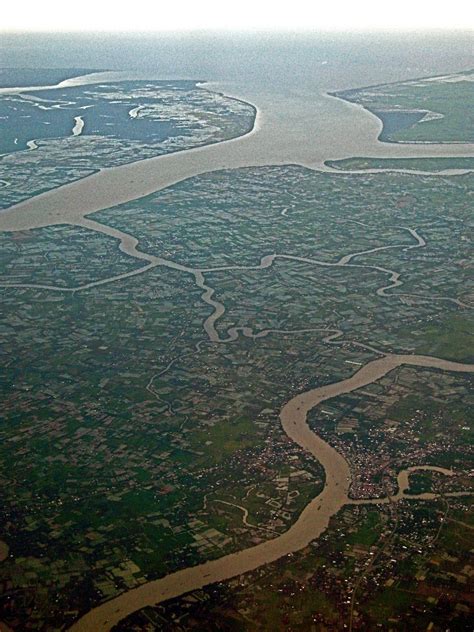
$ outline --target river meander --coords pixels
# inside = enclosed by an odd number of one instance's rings
[[[318,460],[324,468],[326,481],[323,491],[306,506],[295,523],[283,534],[263,543],[208,562],[181,570],[154,581],[142,585],[98,606],[90,611],[70,628],[75,632],[105,631],[110,629],[126,616],[142,608],[171,599],[213,583],[223,581],[255,569],[304,548],[327,528],[330,520],[346,503],[352,502],[348,495],[351,482],[351,475],[348,463],[344,457],[328,443],[311,430],[307,422],[308,413],[322,402],[373,383],[400,366],[405,365],[460,372],[474,372],[474,365],[458,363],[427,356],[415,355],[387,355],[381,358],[370,361],[349,378],[298,394],[288,401],[281,409],[280,421],[287,436]],[[405,497],[404,488],[392,501]],[[384,502],[384,498],[365,502]]]

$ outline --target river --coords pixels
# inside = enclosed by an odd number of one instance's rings
[[[235,39],[204,42],[167,40],[150,42],[144,37],[127,40],[119,47],[116,40],[101,41],[99,46],[85,45],[93,35],[75,36],[62,43],[61,38],[33,36],[29,49],[13,35],[6,39],[18,67],[31,65],[28,50],[36,49],[36,63],[48,66],[52,50],[64,66],[123,68],[131,67],[125,60],[146,59],[156,64],[153,71],[141,69],[141,78],[207,78],[203,89],[219,91],[255,105],[256,111],[255,125],[249,133],[232,140],[102,170],[86,178],[36,196],[0,213],[0,230],[11,231],[71,223],[118,238],[122,250],[146,262],[144,267],[129,274],[138,274],[158,265],[178,266],[137,250],[137,238],[104,226],[85,216],[144,196],[191,177],[216,170],[253,166],[295,164],[312,169],[327,170],[323,162],[357,156],[392,158],[474,156],[474,146],[466,144],[398,144],[378,142],[382,122],[364,108],[331,96],[328,92],[388,81],[451,72],[472,66],[468,36],[459,34],[450,39],[439,36],[403,36],[399,34],[389,37],[345,36],[339,40],[302,38],[298,44],[290,35],[284,43],[264,37],[243,49]],[[353,502],[348,496],[351,480],[349,465],[343,456],[308,427],[307,413],[322,402],[372,383],[403,364],[449,371],[474,372],[474,366],[424,356],[386,355],[367,363],[350,378],[296,395],[281,408],[280,419],[287,436],[318,460],[325,470],[326,484],[322,492],[307,505],[295,523],[285,533],[256,546],[148,582],[92,609],[70,628],[76,632],[105,631],[136,610],[177,597],[195,589],[245,573],[303,548],[325,531],[331,519],[345,504]],[[205,285],[204,271],[179,268],[194,275],[204,300],[215,308],[205,327],[211,341],[216,335],[214,325],[221,306],[212,299],[213,290]],[[87,83],[132,78],[128,73],[89,76],[62,83],[62,87]],[[405,497],[409,471],[399,474],[400,490],[392,502]],[[379,268],[383,273],[391,273],[391,285],[378,290],[382,293],[399,281],[397,273]],[[270,254],[261,260],[260,267],[269,266],[276,256]],[[359,253],[350,253],[337,264],[344,266]],[[425,245],[413,229],[409,229],[419,248]],[[389,502],[389,499],[371,499],[363,502]],[[208,54],[214,45],[218,55]],[[99,58],[94,58],[94,50],[100,50]],[[238,333],[229,331],[229,340]],[[336,331],[327,340],[340,336]],[[249,329],[241,333],[253,336]],[[189,52],[197,48],[201,54]]]
[[[139,609],[166,601],[213,583],[223,581],[255,569],[304,548],[325,531],[331,518],[347,503],[353,503],[348,495],[351,482],[349,464],[339,452],[310,429],[307,420],[308,413],[322,402],[371,384],[402,365],[406,365],[460,372],[474,372],[474,365],[458,363],[427,356],[415,355],[387,355],[381,358],[370,361],[349,378],[298,394],[288,401],[281,409],[280,419],[287,436],[318,460],[325,471],[326,484],[322,492],[307,505],[295,523],[283,534],[263,543],[211,561],[175,572],[157,580],[146,583],[94,608],[74,624],[69,630],[76,632],[104,631],[109,630],[122,619]],[[392,501],[405,497],[405,474],[402,478],[404,487]],[[383,498],[365,502],[389,502]]]
[[[35,196],[0,212],[0,230],[13,231],[67,223],[78,224],[89,214],[143,197],[191,177],[217,170],[256,166],[294,164],[314,169],[341,173],[325,166],[325,160],[336,160],[359,156],[368,156],[380,158],[465,157],[474,156],[474,144],[408,144],[384,143],[377,140],[383,124],[377,117],[359,105],[331,96],[320,87],[312,92],[305,86],[278,94],[275,87],[261,86],[243,81],[206,83],[204,87],[250,103],[256,108],[255,124],[250,132],[234,139],[101,170],[87,177]],[[61,84],[65,87],[98,79],[86,77]],[[335,78],[336,89],[346,86],[348,79],[342,76],[339,84]],[[117,75],[111,72],[110,79]]]
[[[404,145],[377,141],[381,126],[379,119],[361,107],[324,94],[305,95],[293,94],[276,100],[273,93],[260,92],[251,86],[211,84],[207,87],[253,104],[257,110],[254,127],[249,133],[234,139],[193,149],[156,157],[102,170],[82,179],[33,197],[0,213],[0,230],[21,230],[63,223],[79,223],[86,215],[148,195],[191,177],[217,170],[254,166],[296,164],[312,169],[329,170],[323,165],[325,161],[364,155],[382,158],[441,157],[474,156],[474,146],[469,144],[422,144]]]

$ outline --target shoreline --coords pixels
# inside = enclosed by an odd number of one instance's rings
[[[386,82],[382,83],[365,85],[357,88],[352,88],[340,90],[332,90],[325,93],[328,97],[332,97],[353,105],[360,107],[373,116],[380,122],[380,132],[376,139],[382,143],[398,145],[444,145],[442,144],[450,145],[454,144],[465,145],[473,145],[467,141],[399,141],[381,138],[384,126],[383,121],[372,109],[350,99],[344,95],[372,89],[409,83],[415,83],[421,81],[441,79],[445,77],[468,74],[474,72],[474,68],[448,74],[430,75],[426,75],[409,79],[405,81]]]
[[[194,80],[197,87],[210,92],[216,92],[249,105],[255,112],[253,126],[249,131],[233,138],[99,170],[91,175],[39,194],[0,211],[0,231],[24,230],[59,224],[77,223],[90,214],[149,195],[191,177],[224,169],[293,164],[324,172],[342,173],[325,165],[328,160],[334,161],[362,155],[373,158],[407,158],[474,157],[474,143],[411,144],[385,143],[377,140],[384,125],[378,117],[363,106],[336,96],[337,90],[289,95],[276,100],[273,91],[260,90],[245,83]],[[68,79],[58,85],[65,88],[105,81],[142,80],[140,73],[110,71],[103,73],[93,73]],[[0,92],[26,92],[32,88],[0,89]],[[422,171],[423,175],[449,175],[438,172]],[[318,138],[318,145],[312,142],[312,138]],[[42,86],[43,91],[52,86]]]
[[[433,75],[426,75],[418,76],[405,80],[401,80],[385,82],[380,83],[363,85],[356,88],[349,88],[338,90],[333,90],[327,92],[334,96],[338,96],[338,94],[354,92],[376,88],[396,85],[402,83],[406,83],[440,79],[446,77],[461,75],[474,72],[474,68],[470,68],[459,71],[448,73],[444,73]]]
[[[295,132],[293,126],[300,114],[296,98],[283,103],[283,108],[272,110],[271,97],[267,96],[250,101],[252,95],[225,88],[218,82],[205,82],[198,87],[213,92],[222,89],[222,94],[250,105],[255,111],[252,129],[234,138],[101,170],[75,181],[37,195],[0,212],[0,231],[15,231],[61,224],[74,224],[95,230],[93,219],[87,216],[104,209],[143,197],[193,177],[226,169],[295,164],[308,169],[341,174],[390,172],[394,169],[352,171],[329,170],[322,159],[332,146],[333,130],[328,128],[322,142],[322,149],[313,150],[313,142],[322,128],[308,102],[301,106],[306,116]],[[126,592],[94,608],[72,625],[71,630],[110,630],[113,625],[140,608],[167,600],[216,582],[226,580],[277,560],[306,546],[327,529],[330,520],[344,505],[352,502],[349,496],[351,475],[348,463],[342,455],[310,429],[307,420],[308,412],[324,401],[372,383],[403,364],[452,371],[474,372],[474,366],[420,355],[388,355],[367,363],[349,378],[296,395],[283,406],[280,413],[280,421],[287,436],[319,461],[325,470],[326,482],[323,491],[308,504],[287,532],[261,544],[223,557],[175,572]],[[384,151],[389,151],[373,134],[375,122],[367,117],[367,113],[380,120],[363,106],[334,97],[350,106],[347,110],[351,116],[359,106],[366,124],[355,140],[346,136],[345,122],[337,132],[338,144],[335,150],[343,153],[359,141]],[[401,472],[399,478],[405,486],[394,499],[408,498],[423,500],[422,496],[405,495],[409,477]],[[419,172],[412,170],[394,170],[416,175],[444,176],[446,172]],[[458,155],[450,144],[433,144],[443,158],[447,147]],[[436,157],[423,155],[425,148],[415,149],[410,145],[409,150],[422,153],[418,156],[410,153],[407,157]],[[202,280],[201,286],[212,305],[212,293]],[[128,248],[137,252],[134,238],[129,236]],[[288,121],[284,118],[293,102],[295,110]],[[385,499],[365,499],[365,503],[391,502]],[[120,232],[109,228],[109,233],[117,239]],[[331,94],[319,94],[322,103]],[[461,144],[463,149],[467,146],[474,152],[474,144]],[[309,133],[306,126],[313,119],[313,126]],[[155,262],[143,255],[138,258]],[[389,158],[404,157],[390,154]],[[425,467],[414,467],[403,472]],[[332,114],[336,118],[337,106]]]
[[[216,82],[201,83],[201,88],[214,92],[218,91],[227,96],[245,102],[255,109],[253,128],[242,135],[226,140],[136,161],[119,166],[101,169],[93,174],[31,197],[0,212],[0,231],[19,231],[59,224],[77,224],[90,214],[144,197],[195,176],[226,169],[293,164],[318,171],[338,173],[324,164],[325,160],[337,160],[363,154],[372,157],[387,158],[448,157],[474,157],[474,144],[408,145],[382,143],[377,140],[380,120],[363,107],[326,94],[320,94],[321,107],[327,107],[329,99],[343,105],[341,128],[336,140],[332,130],[319,119],[310,101],[293,97],[274,106],[272,94],[257,94]],[[331,108],[325,115],[337,121],[338,111]],[[314,146],[310,139],[319,135],[320,145]],[[356,127],[358,134],[352,133],[360,117],[363,127]],[[439,176],[439,171],[428,175]]]
[[[16,86],[0,87],[0,95],[7,94],[19,94],[23,92],[41,91],[58,89],[83,85],[92,85],[106,81],[109,74],[124,74],[120,71],[93,71],[89,73],[72,76],[56,84],[35,86]],[[113,81],[112,77],[109,78]]]

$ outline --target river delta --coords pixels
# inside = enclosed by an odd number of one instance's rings
[[[241,93],[214,96],[212,85],[105,84],[33,94],[36,107],[55,97],[61,120],[72,99],[66,135],[17,152],[15,137],[0,164],[9,208],[0,213],[2,319],[0,332],[4,376],[1,479],[5,484],[0,551],[1,621],[14,630],[271,629],[405,629],[403,623],[464,626],[470,607],[472,520],[469,470],[470,404],[473,365],[472,324],[472,139],[449,134],[460,119],[457,91],[454,124],[446,114],[429,120],[451,124],[435,134],[431,145],[377,142],[380,124],[354,105],[352,112],[366,122],[353,133],[366,140],[358,144],[341,129],[337,143],[328,135],[313,152],[300,141],[303,129],[287,127],[269,147],[280,115]],[[80,99],[101,101],[95,113],[126,118],[125,130],[115,119],[123,154],[108,153],[109,138],[102,129],[87,137],[87,114],[78,122]],[[139,118],[162,112],[165,103],[178,127],[155,141],[161,158],[134,133]],[[76,147],[84,172],[62,172],[60,157],[84,139],[105,152]],[[469,72],[433,83],[437,97],[472,80]],[[11,180],[44,155],[37,183],[15,184]],[[19,92],[1,99],[30,108],[32,101]],[[406,84],[380,92],[406,98]],[[131,141],[141,143],[134,160],[128,162]],[[322,96],[329,104],[348,94]],[[418,115],[407,125],[425,125]]]

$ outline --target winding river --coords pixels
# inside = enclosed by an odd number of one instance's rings
[[[213,298],[214,289],[206,285],[204,274],[214,269],[194,269],[139,251],[137,238],[94,221],[86,216],[95,212],[142,197],[194,176],[217,170],[254,166],[296,164],[312,169],[331,171],[324,163],[327,159],[337,160],[362,155],[380,158],[449,157],[474,155],[474,146],[470,144],[397,145],[378,141],[382,122],[365,109],[322,92],[309,94],[290,93],[276,98],[275,93],[240,84],[208,84],[206,88],[220,91],[253,104],[256,108],[255,124],[251,132],[231,140],[102,170],[85,178],[33,197],[0,213],[0,230],[11,231],[43,227],[56,224],[73,224],[107,234],[119,240],[122,251],[143,261],[145,266],[131,272],[76,288],[63,288],[52,286],[33,286],[53,291],[75,291],[127,278],[158,266],[166,266],[194,275],[196,284],[202,291],[202,299],[214,309],[203,326],[211,342],[225,342],[235,339],[239,333],[253,338],[268,335],[271,330],[255,334],[248,328],[229,329],[227,339],[221,340],[214,325],[224,311],[224,306]],[[426,356],[388,354],[369,362],[349,378],[295,395],[281,408],[280,420],[286,435],[320,462],[325,471],[326,483],[323,491],[308,504],[288,531],[266,542],[193,567],[187,568],[142,585],[92,609],[69,629],[79,632],[105,631],[130,614],[146,606],[159,603],[213,583],[226,580],[274,561],[303,548],[325,531],[331,519],[344,505],[355,502],[349,498],[351,475],[348,462],[339,452],[311,430],[307,422],[308,413],[322,402],[373,383],[398,367],[406,365],[461,372],[474,372],[474,365],[457,363]],[[399,273],[381,267],[350,263],[352,259],[369,251],[347,254],[333,263],[281,254],[266,254],[255,268],[269,267],[277,257],[316,265],[367,268],[389,275],[390,284],[376,291],[383,296],[388,289],[400,286]],[[389,499],[369,499],[362,502],[393,502],[405,497],[424,498],[406,494],[409,471],[399,474],[399,493]],[[410,247],[423,247],[425,242],[414,229],[406,228],[417,242]],[[326,340],[337,339],[342,334],[334,330]],[[76,85],[80,79],[66,85]]]
[[[401,274],[393,270],[374,265],[350,263],[356,257],[386,249],[401,248],[405,250],[426,247],[426,242],[415,230],[407,227],[397,227],[408,232],[417,242],[411,245],[399,244],[378,247],[345,255],[335,262],[323,261],[306,257],[275,253],[262,256],[258,265],[238,265],[220,266],[213,268],[194,268],[154,255],[149,254],[138,249],[139,239],[122,231],[83,217],[76,225],[99,232],[119,240],[119,249],[126,254],[139,260],[147,262],[145,266],[117,275],[73,287],[28,283],[0,283],[0,287],[24,289],[34,289],[74,293],[117,282],[146,272],[159,266],[167,267],[193,276],[197,287],[202,290],[201,299],[212,308],[212,313],[204,320],[203,327],[210,341],[220,343],[230,342],[237,339],[240,332],[243,336],[257,339],[279,330],[266,330],[255,333],[248,327],[232,327],[228,329],[226,338],[221,338],[215,325],[225,312],[225,304],[213,298],[216,290],[207,284],[205,278],[205,273],[241,270],[260,270],[271,267],[277,259],[293,261],[326,268],[339,267],[365,269],[388,275],[390,283],[377,289],[376,294],[380,296],[418,296],[413,294],[393,295],[386,292],[402,285]],[[457,298],[438,296],[423,297],[429,300],[442,300],[451,302],[461,307],[468,307]],[[288,331],[280,333],[293,333]]]
[[[348,496],[351,480],[349,465],[345,458],[329,444],[310,429],[307,420],[308,413],[322,402],[371,384],[400,366],[405,365],[459,372],[474,372],[474,364],[463,364],[422,355],[386,355],[381,358],[370,361],[349,378],[298,394],[288,401],[280,411],[280,421],[287,436],[318,460],[325,470],[326,483],[323,491],[306,506],[295,523],[283,534],[263,543],[217,559],[172,573],[160,579],[146,583],[94,608],[75,623],[69,630],[76,632],[107,631],[124,618],[137,610],[169,600],[216,582],[224,581],[272,562],[304,548],[326,530],[330,520],[346,503],[355,503]],[[415,496],[405,495],[408,478],[408,472],[402,476],[403,488],[390,502],[406,497],[423,499],[425,495]],[[374,503],[389,502],[388,498],[364,501]]]

